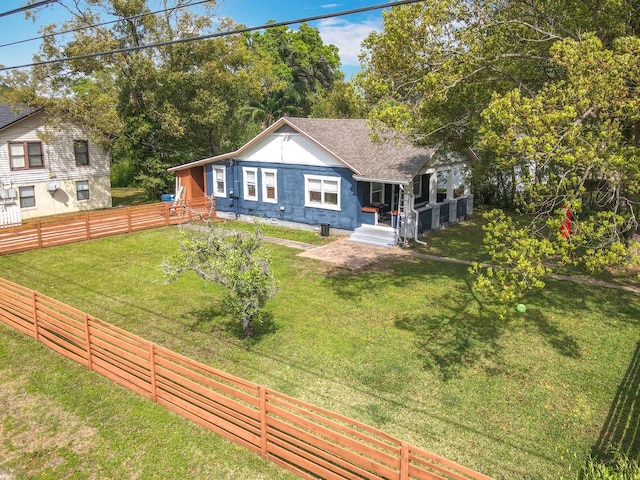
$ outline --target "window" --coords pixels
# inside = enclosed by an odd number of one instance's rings
[[[89,183],[88,179],[84,181],[77,181],[76,183],[77,199],[78,201],[89,200],[90,198]]]
[[[305,206],[338,210],[340,209],[340,178],[332,177],[320,177],[305,175]]]
[[[41,142],[11,142],[9,146],[10,161],[12,170],[19,169],[40,168],[44,167],[43,162],[42,146]]]
[[[384,184],[376,182],[372,182],[371,185],[370,199],[370,203],[374,204],[377,203],[384,204]]]
[[[88,141],[84,140],[74,140],[73,142],[74,154],[77,167],[78,166],[89,165]]]
[[[262,169],[262,202],[277,203],[277,171],[268,169]]]
[[[35,190],[34,186],[19,187],[20,203],[20,207],[25,208],[36,207],[35,194]]]
[[[243,167],[244,187],[244,199],[258,201],[257,186],[257,168],[253,168]]]
[[[419,175],[414,178],[413,183],[413,193],[416,198],[420,198],[422,195],[422,182],[423,176]]]
[[[213,167],[214,187],[214,195],[221,197],[226,197],[226,169],[223,165],[223,167]]]

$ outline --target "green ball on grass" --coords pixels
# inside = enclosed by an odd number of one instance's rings
[[[523,304],[518,304],[516,308],[516,310],[520,313],[522,313],[526,312],[526,306]]]

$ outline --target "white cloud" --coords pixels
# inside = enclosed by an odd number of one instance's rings
[[[317,28],[325,44],[332,44],[338,47],[342,66],[359,66],[359,61],[358,57],[361,52],[361,42],[373,31],[379,31],[381,28],[380,21],[375,21],[371,20],[360,22],[353,22],[340,18],[333,18],[320,21]]]

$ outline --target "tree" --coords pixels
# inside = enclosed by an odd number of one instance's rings
[[[342,79],[343,75],[340,71],[340,61],[337,48],[333,45],[324,45],[318,30],[303,22],[296,32],[284,26],[269,28],[262,33],[258,32],[246,36],[247,45],[262,58],[269,58],[273,66],[273,78],[267,87],[263,100],[254,104],[256,108],[264,107],[266,123],[272,122],[284,114],[289,114],[307,117],[318,96],[332,88],[335,82]]]
[[[364,71],[358,80],[369,100],[376,104],[372,117],[413,134],[417,143],[461,142],[479,152],[483,162],[474,165],[473,189],[490,191],[499,181],[502,189],[493,196],[528,216],[529,222],[512,222],[508,216],[491,211],[485,240],[495,262],[504,268],[486,270],[476,267],[479,286],[508,302],[532,288],[542,286],[544,275],[569,263],[592,272],[637,261],[637,245],[631,240],[638,227],[636,211],[640,181],[640,77],[639,18],[634,13],[640,5],[637,0],[593,2],[568,0],[564,2],[459,2],[441,0],[391,9],[384,17],[384,31],[370,35],[365,44]]]
[[[254,334],[253,326],[267,300],[275,294],[275,281],[269,267],[269,261],[262,251],[262,232],[257,224],[254,233],[249,235],[226,230],[208,222],[204,227],[185,226],[180,229],[180,249],[170,260],[163,261],[163,267],[168,280],[175,281],[179,276],[188,271],[194,272],[204,280],[222,285],[228,290],[224,303],[230,314],[239,320],[245,335],[250,336]]]
[[[32,70],[30,89],[20,89],[24,100],[40,106],[45,102],[52,117],[62,117],[83,123],[110,140],[113,161],[128,161],[135,165],[139,179],[152,199],[172,186],[166,168],[228,151],[240,146],[258,131],[258,127],[248,123],[238,112],[253,98],[261,98],[264,88],[262,79],[271,75],[271,65],[246,47],[243,37],[233,36],[134,50],[149,44],[191,38],[215,30],[212,19],[216,2],[212,0],[199,8],[206,8],[203,15],[190,14],[186,8],[196,0],[165,0],[163,13],[152,13],[144,0],[85,0],[81,2],[63,3],[72,15],[71,20],[59,26],[51,25],[44,29],[48,34],[60,30],[74,30],[71,40],[58,43],[56,36],[46,37],[37,60],[71,57],[119,49],[134,48],[130,51],[93,58],[86,58],[37,67]],[[106,17],[117,21],[109,25],[95,26]],[[232,27],[233,23],[223,22],[218,27],[224,30]]]

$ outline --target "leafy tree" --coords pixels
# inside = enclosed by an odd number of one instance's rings
[[[204,280],[222,285],[228,292],[224,304],[228,311],[240,321],[245,335],[252,337],[254,321],[259,318],[260,310],[275,293],[275,281],[269,267],[269,262],[261,250],[262,242],[262,234],[258,224],[253,234],[249,235],[225,230],[213,224],[207,224],[206,228],[189,226],[181,228],[180,249],[173,258],[162,263],[168,280],[175,281],[179,276],[188,271],[194,272]]]
[[[499,182],[501,189],[492,197],[529,215],[530,223],[511,223],[508,216],[490,212],[486,241],[495,261],[510,269],[484,270],[477,268],[479,286],[509,302],[530,288],[543,286],[542,277],[552,269],[571,264],[594,272],[636,261],[637,247],[631,240],[638,226],[636,210],[640,177],[640,135],[639,82],[640,61],[638,4],[637,0],[593,2],[570,0],[559,2],[459,2],[441,0],[393,8],[384,15],[384,31],[372,34],[365,42],[364,70],[358,81],[370,102],[376,105],[371,117],[413,134],[417,143],[462,142],[481,154],[482,161],[474,166],[473,189],[490,193]]]
[[[273,77],[268,85],[262,101],[253,105],[257,108],[263,107],[265,123],[272,122],[285,114],[300,116],[308,116],[318,96],[325,91],[331,90],[335,82],[342,79],[343,75],[340,71],[340,61],[337,48],[333,45],[324,45],[318,30],[303,22],[297,31],[282,26],[267,29],[262,33],[258,32],[246,36],[247,45],[262,58],[269,58],[273,67]]]
[[[317,99],[311,109],[310,116],[317,118],[365,118],[367,113],[367,107],[363,96],[357,90],[356,86],[352,82],[336,81],[331,90],[325,90]]]
[[[112,144],[114,161],[132,161],[136,167],[139,179],[153,198],[171,185],[165,168],[237,148],[258,131],[238,114],[251,98],[260,98],[264,88],[262,78],[270,76],[271,65],[255,56],[239,35],[220,38],[168,45],[151,49],[132,50],[96,58],[85,58],[33,68],[30,89],[20,89],[30,104],[47,102],[49,111],[60,117],[64,115],[91,127]],[[76,2],[67,7],[73,18],[60,26],[50,25],[44,29],[48,34],[58,30],[75,30],[71,40],[58,44],[56,37],[46,37],[38,59],[64,58],[117,49],[135,48],[150,44],[194,37],[215,30],[211,20],[216,2],[212,0],[205,5],[207,11],[202,15],[190,14],[186,8],[196,0],[168,0],[162,3],[167,11],[153,15],[144,0],[85,0],[82,4]],[[105,17],[117,19],[113,25],[94,26]],[[219,27],[227,30],[232,24],[223,22]]]

